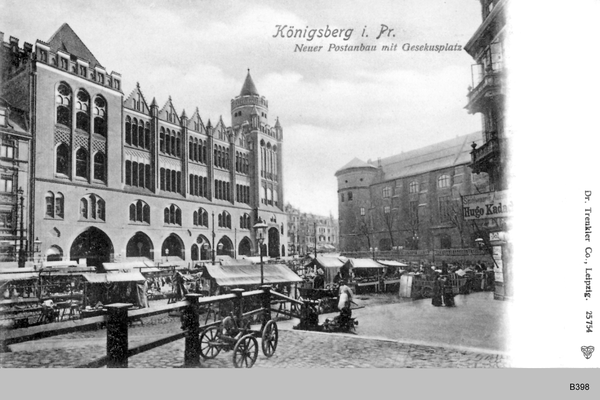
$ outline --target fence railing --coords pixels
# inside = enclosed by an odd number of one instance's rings
[[[2,348],[7,351],[9,345],[17,343],[49,337],[77,331],[95,329],[102,324],[106,325],[107,342],[106,355],[90,362],[77,366],[81,368],[96,368],[106,366],[110,368],[128,368],[128,358],[181,339],[185,339],[185,345],[183,367],[194,367],[200,365],[200,332],[205,329],[222,323],[220,319],[208,324],[200,325],[201,306],[233,301],[233,312],[240,320],[256,314],[262,314],[262,324],[271,319],[271,311],[278,311],[271,308],[271,301],[277,297],[281,301],[299,302],[275,292],[271,292],[270,286],[262,286],[259,290],[247,291],[240,289],[233,289],[231,294],[207,297],[203,297],[199,294],[186,294],[186,300],[149,309],[128,310],[132,304],[120,303],[105,306],[107,310],[106,315],[88,318],[81,320],[63,322],[7,331],[5,335],[0,339]],[[166,313],[179,310],[182,314],[182,331],[170,335],[151,342],[138,345],[130,348],[128,341],[128,328],[131,322],[142,318]],[[244,298],[259,300],[260,307],[244,312]]]

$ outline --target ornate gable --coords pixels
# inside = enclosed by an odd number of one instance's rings
[[[168,100],[163,107],[159,112],[159,119],[175,124],[180,125],[180,119],[172,103],[171,95]]]
[[[150,115],[150,111],[149,107],[141,90],[139,83],[136,83],[136,86],[124,102],[124,107],[135,110],[147,115]]]

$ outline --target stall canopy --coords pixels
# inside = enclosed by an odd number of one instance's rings
[[[91,283],[97,283],[120,282],[141,282],[146,281],[144,277],[141,273],[136,271],[136,272],[110,273],[86,273],[82,274],[87,281]]]
[[[79,266],[66,266],[54,266],[42,267],[39,272],[39,276],[45,277],[50,276],[65,276],[80,275],[86,273],[92,273],[96,271],[95,267]]]
[[[330,284],[334,282],[334,278],[343,266],[344,264],[339,258],[335,257],[327,257],[319,256],[309,262],[308,266],[313,267],[313,266],[324,271],[324,280],[326,284]]]
[[[205,264],[205,270],[209,277],[214,279],[219,286],[235,286],[256,285],[260,285],[261,273],[260,265],[249,264],[243,265],[235,265]],[[264,264],[263,270],[264,284],[290,283],[299,282],[303,280],[286,266],[282,264]]]
[[[372,259],[364,258],[349,258],[347,262],[344,264],[349,266],[352,268],[365,269],[378,268],[380,269],[384,267],[383,265],[376,261]]]
[[[392,267],[405,267],[409,266],[407,264],[392,260],[377,260],[377,262],[385,266]]]

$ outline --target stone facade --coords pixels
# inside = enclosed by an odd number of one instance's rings
[[[430,250],[426,255],[435,257],[434,250],[445,249],[474,248],[477,233],[462,217],[461,196],[487,190],[488,183],[485,174],[473,175],[468,166],[470,158],[470,143],[482,141],[478,132],[374,162],[364,162],[356,158],[336,172],[338,188],[340,237],[340,248],[341,252],[407,250]]]
[[[15,69],[10,62],[2,62],[2,95],[19,104],[32,115],[33,157],[29,178],[34,188],[28,199],[32,222],[27,234],[29,238],[38,237],[42,242],[39,260],[77,260],[98,266],[101,262],[140,259],[189,265],[215,255],[253,255],[258,252],[253,226],[260,218],[268,224],[266,246],[270,257],[285,255],[287,243],[283,230],[287,223],[283,205],[282,148],[283,130],[278,120],[272,127],[268,122],[268,101],[259,95],[248,71],[241,93],[231,101],[232,124],[228,126],[221,118],[214,124],[203,121],[197,108],[189,117],[185,111],[178,113],[170,96],[162,107],[144,95],[139,84],[128,94],[123,93],[120,74],[105,69],[68,25],[64,24],[47,43],[39,40],[34,45],[24,44],[19,56],[24,68]],[[3,45],[2,60],[13,60],[16,56],[9,50],[18,46],[18,40],[11,37],[11,43]]]
[[[332,215],[328,216],[322,216],[303,212],[287,203],[285,208],[288,220],[288,233],[289,255],[293,255],[304,256],[310,254],[314,254],[316,248],[317,252],[323,253],[339,251],[339,237],[338,222]]]

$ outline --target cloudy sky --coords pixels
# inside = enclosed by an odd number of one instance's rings
[[[355,157],[374,160],[479,130],[481,121],[464,110],[472,60],[465,51],[433,53],[401,51],[402,44],[465,44],[481,21],[479,0],[326,1],[169,1],[44,1],[3,0],[0,12],[0,30],[23,41],[48,40],[63,22],[67,22],[107,70],[122,73],[125,96],[139,83],[146,98],[154,98],[162,106],[170,95],[178,112],[199,108],[203,120],[223,118],[228,125],[231,121],[230,100],[239,94],[248,67],[260,94],[269,99],[271,124],[278,115],[284,130],[285,200],[305,211],[337,216],[337,184],[334,172]],[[278,24],[307,29],[353,29],[350,39],[338,38],[307,39],[274,37]],[[361,45],[377,45],[376,52],[327,52],[330,45]],[[294,52],[296,44],[324,46],[320,53]],[[382,24],[395,31],[376,40]],[[381,51],[382,45],[398,44],[397,51]]]

